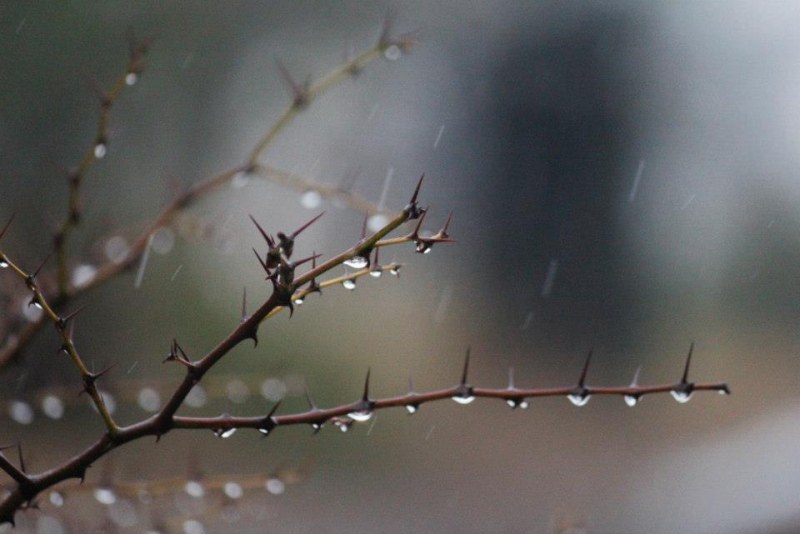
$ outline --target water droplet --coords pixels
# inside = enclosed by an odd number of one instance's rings
[[[126,85],[131,86],[135,85],[135,84],[138,80],[138,76],[135,72],[131,72],[126,75],[125,80]]]
[[[104,254],[108,260],[116,264],[124,262],[129,252],[129,245],[126,239],[121,236],[113,236],[106,241],[104,249]]]
[[[343,264],[354,269],[362,269],[368,266],[369,262],[368,259],[362,256],[355,256],[343,262],[345,263]]]
[[[297,305],[301,305],[304,303],[304,299],[302,298],[296,298],[294,301],[295,304]]]
[[[205,494],[205,490],[203,486],[200,482],[196,481],[189,481],[185,484],[184,489],[185,493],[194,498],[202,498]]]
[[[246,402],[250,394],[247,384],[238,379],[230,380],[226,385],[226,394],[228,399],[232,402],[239,404]]]
[[[529,405],[528,401],[524,399],[507,399],[506,404],[513,409],[519,408],[522,409],[527,409]]]
[[[670,391],[671,394],[676,401],[680,403],[687,403],[690,399],[692,395],[692,391],[680,390],[676,389]]]
[[[231,186],[234,188],[242,188],[249,184],[250,179],[249,175],[245,172],[241,171],[236,173],[231,180]]]
[[[566,396],[575,406],[581,407],[586,405],[590,399],[591,395],[584,393],[573,393]]]
[[[635,395],[625,395],[624,397],[624,401],[628,407],[634,407],[638,404],[639,400],[639,396]]]
[[[65,406],[63,400],[56,396],[51,394],[44,397],[41,402],[41,410],[46,416],[52,419],[59,419],[64,416]]]
[[[154,252],[164,255],[172,251],[176,241],[176,237],[174,232],[171,228],[165,227],[160,227],[152,236],[150,246]]]
[[[270,426],[267,426],[263,427],[259,427],[258,430],[263,436],[267,436],[272,430],[272,427]]]
[[[285,483],[277,477],[271,477],[266,480],[265,485],[265,489],[270,493],[274,495],[279,495],[285,492]]]
[[[230,437],[236,432],[237,428],[234,427],[226,429],[222,429],[222,428],[214,430],[214,434],[218,437],[224,439],[226,439]]]
[[[391,274],[394,276],[399,276],[399,272],[400,266],[398,265],[392,265],[389,270],[390,274]]]
[[[395,45],[389,45],[384,51],[384,57],[389,60],[394,61],[398,60],[402,55],[402,51],[399,46]]]
[[[365,422],[371,419],[373,415],[373,412],[368,410],[363,410],[359,411],[355,411],[348,414],[350,418],[357,422]]]
[[[356,287],[356,283],[354,279],[349,278],[342,281],[342,283],[343,287],[348,290],[354,290]]]
[[[323,424],[321,423],[311,423],[311,425],[310,425],[315,432],[319,431],[323,426]]]
[[[379,267],[381,266],[377,266],[371,270],[370,269],[369,275],[374,278],[379,278],[382,276],[383,272],[382,268]]]
[[[242,497],[244,492],[242,486],[235,482],[227,482],[224,486],[223,490],[226,496],[232,499],[238,499]]]
[[[413,404],[409,404],[405,406],[406,409],[409,414],[413,414],[417,412],[419,408],[419,405]]]
[[[200,384],[196,384],[192,389],[186,397],[184,403],[193,408],[198,408],[204,406],[207,402],[208,396],[204,388]]]
[[[107,148],[106,144],[101,142],[102,143],[97,143],[94,148],[94,154],[95,158],[100,159],[104,158],[107,153]]]
[[[8,268],[9,266],[9,264],[5,256],[0,256],[0,268]]]
[[[71,280],[74,287],[78,289],[84,288],[92,282],[98,270],[94,266],[87,264],[79,265],[73,270]]]
[[[150,387],[145,387],[139,391],[137,399],[138,405],[147,412],[153,413],[159,410],[161,403],[161,398],[159,393],[154,389]]]
[[[182,526],[184,534],[205,534],[206,530],[202,522],[195,520],[191,519],[183,522]]]
[[[451,397],[454,401],[460,404],[465,405],[470,403],[474,401],[475,397],[471,395],[457,395],[459,396],[455,396]]]
[[[728,395],[731,393],[726,389],[721,389],[717,391],[718,394],[724,396]]]
[[[433,244],[429,242],[420,240],[416,242],[415,251],[422,254],[429,254],[432,249]]]
[[[321,194],[315,190],[311,190],[304,192],[300,199],[300,202],[303,207],[307,209],[314,209],[318,208],[321,204],[322,198]]]
[[[58,508],[63,507],[65,500],[63,494],[57,491],[51,491],[48,497],[49,502],[54,506]]]
[[[287,393],[287,387],[284,382],[276,378],[268,378],[262,382],[260,390],[263,397],[273,402],[277,402],[285,397]]]
[[[100,503],[106,505],[110,505],[116,502],[117,498],[114,492],[109,488],[104,488],[96,488],[93,493],[94,498]]]
[[[8,412],[11,419],[20,424],[25,425],[32,424],[34,417],[34,411],[31,405],[24,401],[18,400],[14,400],[9,405]]]
[[[349,430],[350,424],[353,422],[341,419],[338,419],[334,421],[334,425],[338,427],[341,431],[341,432],[345,433]]]
[[[367,226],[368,230],[372,232],[376,232],[385,226],[389,222],[389,218],[383,214],[376,214],[369,217],[367,222]]]

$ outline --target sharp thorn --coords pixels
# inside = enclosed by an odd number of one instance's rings
[[[52,254],[53,253],[49,254],[45,258],[30,276],[30,278],[35,278],[50,258]]]
[[[11,217],[9,219],[0,231],[0,240],[4,236],[7,231],[12,223],[15,217],[16,213],[12,213]]]
[[[411,198],[409,202],[410,205],[416,205],[418,197],[419,192],[425,175],[423,174],[422,174],[416,186]]]
[[[462,386],[467,384],[467,380],[469,364],[470,357],[471,347],[467,347],[466,353],[461,382]]]
[[[692,341],[690,345],[689,351],[687,355],[685,366],[682,378],[680,383],[684,384],[688,383],[688,374],[692,357],[694,345],[694,341]]]
[[[302,232],[312,224],[322,217],[325,213],[325,210],[310,220],[295,231],[290,235],[291,239],[294,239]]]
[[[254,248],[252,249],[258,260],[260,264],[267,274],[269,274],[269,269],[266,262],[262,260],[258,252]]]
[[[369,402],[369,387],[371,368],[368,367],[368,368],[365,381],[363,394],[362,397],[362,402],[367,403]]]
[[[246,285],[243,289],[243,293],[241,311],[241,321],[243,322],[247,320],[247,302]]]
[[[252,215],[249,215],[250,218],[255,225],[270,248],[274,248],[275,243],[273,238],[265,231],[255,219]]]
[[[315,411],[318,409],[310,392],[310,391],[306,385],[306,388],[305,390],[307,401],[310,407],[311,411]]]
[[[593,352],[593,348],[590,349],[585,362],[578,384],[579,387],[585,387],[585,381],[592,356]]]
[[[514,382],[514,368],[511,366],[509,366],[508,376],[509,374],[508,388],[506,389],[513,390],[515,389]]]
[[[636,370],[633,378],[630,384],[630,387],[634,387],[638,386],[638,382],[640,373],[642,368],[641,364],[640,366],[638,366]]]

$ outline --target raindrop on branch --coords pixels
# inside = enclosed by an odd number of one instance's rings
[[[572,404],[578,407],[581,407],[586,405],[590,399],[591,395],[584,393],[572,393],[566,396]]]
[[[402,50],[396,45],[391,45],[385,49],[384,54],[385,58],[391,61],[395,61],[399,59],[402,55]]]
[[[345,289],[349,290],[353,290],[356,288],[356,284],[355,280],[351,278],[348,278],[342,281],[342,285]]]
[[[185,493],[194,498],[202,498],[205,494],[205,490],[201,483],[197,481],[189,481],[185,484],[184,489]]]
[[[355,411],[348,414],[350,418],[357,422],[365,422],[371,419],[373,415],[373,412],[368,410],[363,410],[359,411]]]
[[[226,439],[230,437],[236,432],[237,428],[233,427],[232,428],[224,429],[218,429],[214,431],[214,434],[218,437],[224,439]]]
[[[131,86],[135,85],[135,84],[138,80],[138,76],[135,72],[131,72],[126,75],[125,80],[126,85]]]
[[[235,482],[227,482],[224,486],[223,490],[226,496],[232,499],[238,499],[242,497],[244,493],[243,489],[241,485]]]
[[[106,144],[101,142],[96,144],[93,151],[95,158],[99,159],[103,159],[107,153],[107,148]]]
[[[364,268],[368,266],[369,262],[367,258],[363,256],[355,256],[343,262],[346,266],[359,270]]]
[[[451,397],[454,401],[460,404],[465,405],[469,404],[475,400],[475,397],[471,395],[459,395]]]
[[[639,400],[639,396],[635,395],[624,395],[624,401],[628,407],[634,407],[638,404]]]
[[[271,477],[266,480],[265,485],[265,489],[270,493],[274,495],[279,495],[285,492],[285,483],[277,477]]]

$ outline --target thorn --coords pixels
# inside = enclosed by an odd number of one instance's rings
[[[241,322],[244,322],[249,318],[247,314],[247,302],[246,285],[243,289],[243,293],[241,311]]]
[[[692,356],[694,345],[694,341],[692,341],[689,350],[686,361],[685,366],[684,372],[681,380],[681,384],[688,384],[688,374]]]
[[[319,409],[318,408],[313,399],[307,386],[306,386],[305,390],[307,401],[310,407],[311,412],[312,411],[316,411]]]
[[[361,241],[365,239],[367,235],[367,227],[369,215],[370,214],[366,213],[365,214],[362,225]]]
[[[514,385],[514,368],[510,366],[509,365],[509,370],[508,372],[509,378],[507,390],[512,390],[516,389]]]
[[[78,308],[64,317],[60,317],[57,321],[57,326],[60,330],[64,330],[68,322],[78,315],[82,311],[86,308],[86,305],[83,305]]]
[[[415,391],[413,381],[411,376],[410,375],[408,379],[409,387],[409,395],[411,395],[415,394]]]
[[[585,381],[589,366],[593,352],[593,348],[590,349],[588,354],[581,374],[578,383],[578,388],[585,388]]]
[[[263,418],[261,426],[257,429],[266,437],[277,425],[277,423],[273,417],[279,407],[280,407],[282,400],[278,400],[267,415]]]
[[[28,276],[29,280],[33,281],[34,278],[39,274],[41,270],[50,258],[53,255],[50,252],[35,270],[33,273]]]
[[[424,220],[427,214],[428,208],[417,209],[419,215],[418,216],[418,221],[416,226],[413,232],[409,234],[409,238],[416,241],[419,237],[419,233],[421,229]]]
[[[404,210],[408,214],[409,220],[411,220],[419,218],[421,214],[421,210],[418,208],[417,203],[418,195],[424,178],[424,174],[422,174],[417,184],[410,200],[408,204]]]
[[[22,450],[21,444],[18,440],[17,445],[17,449],[20,467],[20,469],[23,473],[27,472],[23,455]]]
[[[277,65],[281,74],[285,81],[289,85],[293,98],[293,106],[297,108],[301,108],[307,105],[309,101],[309,96],[307,86],[298,84],[292,77],[287,69],[280,60],[276,60]]]
[[[270,271],[266,261],[262,260],[258,252],[254,248],[252,249],[258,260],[260,264],[267,274],[268,276],[270,273]]]
[[[9,228],[15,217],[16,213],[12,213],[11,217],[9,219],[0,231],[0,240],[3,237]]]
[[[434,235],[431,239],[441,241],[449,240],[448,228],[451,221],[452,215],[452,210],[451,210],[445,223],[442,229]]]
[[[322,256],[322,254],[314,254],[314,255],[307,257],[303,259],[292,262],[292,267],[295,268],[309,261],[315,261],[317,257],[318,258]]]
[[[633,378],[630,384],[630,387],[637,387],[640,373],[642,366],[640,366],[642,365],[638,366],[636,370]]]
[[[269,248],[271,249],[275,247],[275,242],[273,238],[268,234],[265,231],[255,219],[252,215],[249,215],[250,218],[255,225],[262,236],[265,240]]]
[[[310,220],[295,231],[290,235],[291,239],[296,239],[297,236],[312,224],[322,217],[326,212],[322,210],[322,212]]]
[[[371,369],[368,366],[368,370],[366,376],[362,398],[362,402],[366,404],[370,404],[369,393],[369,385]]]
[[[468,346],[466,353],[462,376],[460,384],[462,386],[467,386],[467,379],[469,364],[470,357],[471,347]]]

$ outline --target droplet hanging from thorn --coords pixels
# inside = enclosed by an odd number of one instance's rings
[[[452,400],[460,404],[465,405],[469,404],[475,400],[475,397],[471,395],[458,395],[452,397],[451,396]]]
[[[670,390],[671,394],[676,401],[680,403],[687,403],[690,399],[693,392],[680,389]]]
[[[624,397],[624,401],[628,407],[634,407],[638,404],[639,400],[639,397],[635,395],[625,395]]]
[[[586,405],[590,399],[591,395],[584,393],[573,393],[566,396],[575,406],[581,407]]]
[[[354,269],[362,269],[368,266],[369,262],[368,259],[362,256],[354,256],[354,257],[344,261],[343,264]]]
[[[345,289],[349,290],[353,290],[356,288],[356,284],[355,280],[351,278],[348,278],[342,281],[342,285]]]
[[[0,256],[0,268],[2,268],[4,269],[9,267],[9,263],[8,262],[4,256]]]
[[[373,412],[366,410],[362,410],[360,411],[355,411],[348,414],[350,418],[357,422],[366,422],[372,418]]]
[[[409,414],[413,414],[417,412],[419,408],[419,406],[415,404],[407,404],[405,408]]]
[[[95,145],[94,150],[94,154],[95,158],[99,159],[103,159],[107,153],[107,147],[105,143],[100,142]]]
[[[237,429],[234,427],[235,428],[222,429],[218,429],[214,431],[214,434],[218,437],[224,439],[226,439],[230,437],[235,433]]]

